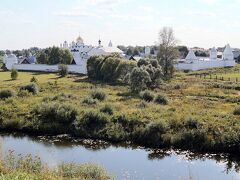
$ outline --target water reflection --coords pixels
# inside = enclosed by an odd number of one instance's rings
[[[233,179],[238,177],[237,173],[240,169],[240,157],[227,155],[228,154],[198,154],[187,151],[173,150],[152,149],[134,145],[128,142],[117,144],[111,144],[105,141],[84,139],[75,139],[67,135],[55,136],[44,136],[32,137],[21,134],[2,134],[2,143],[1,148],[3,148],[5,143],[5,148],[14,148],[13,150],[22,152],[33,153],[37,150],[41,158],[44,158],[48,162],[52,161],[58,163],[54,161],[73,161],[82,162],[91,160],[95,162],[96,161],[101,163],[109,169],[116,172],[116,174],[120,174],[119,179],[128,177],[131,173],[134,180],[144,176],[144,179],[156,179],[156,177],[165,179],[171,177],[171,178],[188,177],[189,170],[185,167],[189,167],[194,162],[196,167],[192,166],[190,167],[202,175],[200,179],[207,179],[211,176],[204,176],[203,174],[209,174],[216,179]],[[175,168],[172,175],[168,173],[172,173],[170,168]],[[212,169],[212,176],[208,170],[208,169]],[[223,172],[219,172],[220,168]]]

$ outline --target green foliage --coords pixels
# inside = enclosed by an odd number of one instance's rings
[[[11,78],[12,80],[16,80],[18,76],[18,71],[14,68],[12,68],[11,71]]]
[[[102,131],[103,128],[106,127],[106,126],[109,121],[108,117],[107,116],[103,114],[98,112],[91,111],[89,112],[85,112],[83,116],[78,118],[77,128],[81,134],[82,132],[84,136],[91,137],[91,133],[94,137],[94,135],[100,135],[99,132]]]
[[[64,77],[68,75],[68,66],[64,64],[59,64],[58,67],[59,75],[62,77]]]
[[[94,99],[96,99],[100,101],[104,101],[106,98],[106,93],[104,91],[97,89],[91,92],[91,97]]]
[[[34,107],[32,111],[33,117],[42,125],[46,124],[55,125],[55,124],[65,126],[70,126],[76,119],[78,115],[78,111],[72,106],[67,104],[60,103],[54,102],[56,103],[43,103]]]
[[[6,90],[0,90],[0,99],[6,99],[12,97],[16,96],[15,95],[15,92],[14,91],[9,89],[4,89]]]
[[[130,73],[133,69],[134,68],[137,66],[135,61],[127,61],[121,60],[123,61],[119,61],[121,62],[119,63],[114,76],[115,76],[115,79],[120,81],[123,82],[124,82],[124,80],[126,76],[126,74]]]
[[[155,101],[154,99],[155,103],[157,103],[163,105],[167,105],[169,101],[168,102],[168,98],[164,95],[160,94],[158,94],[155,99]]]
[[[48,64],[49,60],[49,58],[47,54],[43,51],[41,52],[40,53],[37,57],[37,63],[40,64]]]
[[[240,106],[239,106],[235,108],[233,112],[234,115],[240,115]]]
[[[20,88],[20,91],[25,90],[29,92],[29,93],[38,94],[39,92],[39,88],[37,84],[35,83],[30,83],[30,84],[23,86]]]
[[[106,105],[100,109],[100,112],[105,113],[111,115],[113,115],[114,111],[112,106],[108,104]]]
[[[150,62],[146,59],[140,59],[137,63],[138,68],[139,67],[143,66],[147,66]]]
[[[93,80],[98,80],[108,82],[114,82],[118,80],[123,80],[125,75],[130,72],[135,66],[136,68],[136,63],[131,61],[127,61],[118,56],[119,55],[114,55],[102,56],[93,56],[88,59],[87,64],[88,77]]]
[[[91,97],[86,97],[85,99],[84,97],[83,103],[89,105],[93,105],[97,104],[97,100],[96,100]]]
[[[115,80],[115,75],[116,77],[115,73],[118,66],[121,60],[120,58],[114,57],[109,57],[108,59],[107,57],[103,64],[100,71],[101,71],[101,73],[103,77],[103,81],[108,82],[114,82]]]
[[[150,92],[152,91],[144,90],[146,91],[140,92],[140,98],[144,100],[145,101],[149,102],[153,101],[155,96],[154,93]]]
[[[139,92],[143,90],[147,89],[147,84],[150,83],[151,83],[151,79],[149,73],[145,70],[142,68],[137,67],[133,69],[130,75],[130,82],[131,90],[134,92]]]
[[[83,164],[65,163],[63,162],[53,169],[48,167],[43,163],[39,157],[34,157],[30,155],[23,156],[21,155],[15,156],[14,151],[10,151],[7,155],[4,160],[0,160],[0,167],[1,179],[8,180],[16,179],[17,180],[43,180],[47,179],[51,180],[68,179],[94,180],[109,180],[113,179],[104,168],[98,165],[89,163]]]
[[[160,32],[159,34],[160,44],[158,56],[158,60],[163,70],[163,74],[165,78],[165,79],[169,79],[173,77],[174,71],[174,62],[178,57],[179,56],[179,52],[176,46],[176,39],[172,28],[164,27]]]

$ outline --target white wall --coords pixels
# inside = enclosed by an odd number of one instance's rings
[[[234,67],[236,64],[235,60],[219,60],[203,61],[196,60],[191,63],[178,63],[176,66],[177,69],[182,70],[197,70],[213,68],[222,67]]]
[[[58,70],[58,65],[54,65],[38,64],[12,64],[14,65],[7,64],[7,69],[10,70],[13,68],[16,68],[18,70],[27,71],[31,71],[48,72],[57,72]],[[68,69],[70,73],[87,74],[87,70],[86,65],[68,65]]]

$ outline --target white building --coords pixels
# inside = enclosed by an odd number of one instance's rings
[[[113,46],[112,42],[110,41],[107,47],[105,47],[101,45],[101,41],[99,39],[98,46],[95,47],[91,45],[85,45],[82,38],[79,36],[76,40],[76,42],[73,41],[70,45],[65,40],[64,43],[60,45],[61,48],[70,50],[73,56],[72,64],[68,66],[69,72],[74,73],[87,74],[87,61],[91,56],[96,55],[108,55],[114,53],[118,53],[119,55],[123,55],[123,52],[119,49],[118,48]],[[34,64],[33,58],[19,60],[15,55],[11,54],[5,56],[4,61],[6,65],[7,69],[12,70],[10,69],[15,68],[19,70],[28,71],[34,71],[53,72],[57,72],[58,70],[58,65]]]
[[[177,69],[182,70],[197,70],[213,68],[220,67],[232,67],[236,65],[236,61],[235,63],[233,52],[229,44],[227,45],[226,45],[225,49],[222,55],[222,58],[218,58],[218,53],[215,47],[213,47],[210,51],[210,56],[209,58],[197,57],[192,49],[190,49],[188,54],[186,58],[184,59],[179,60],[177,65],[176,66]]]

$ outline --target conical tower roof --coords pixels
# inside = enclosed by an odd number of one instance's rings
[[[191,49],[190,49],[188,54],[185,59],[190,61],[191,60],[197,60],[197,58],[193,50]]]

